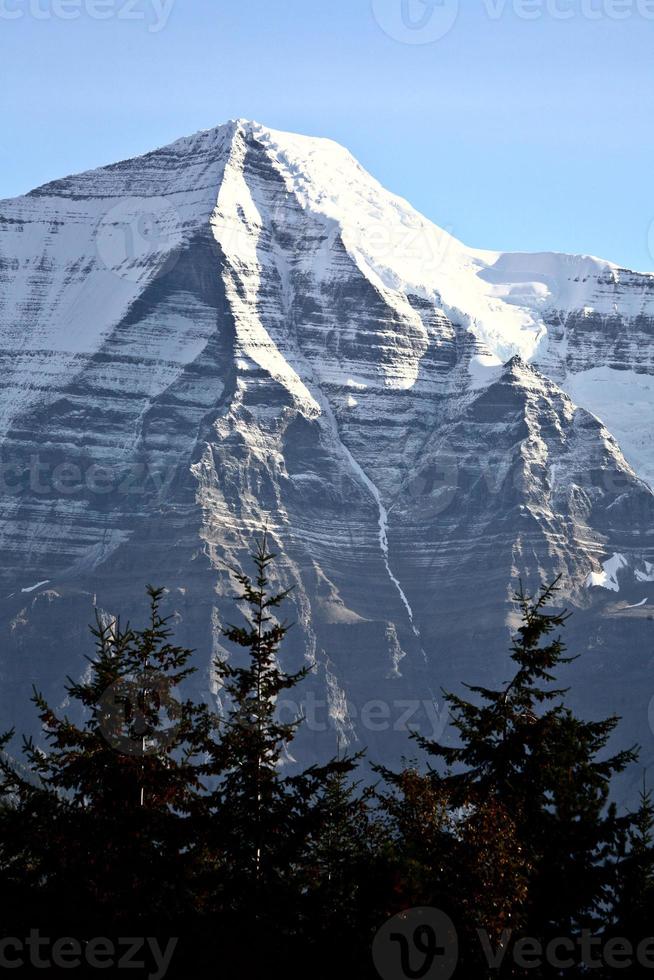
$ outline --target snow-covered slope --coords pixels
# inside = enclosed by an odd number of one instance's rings
[[[530,585],[561,572],[569,601],[579,610],[577,641],[593,651],[577,670],[580,695],[593,708],[613,705],[606,679],[623,670],[622,691],[643,698],[647,658],[634,654],[646,635],[654,561],[654,429],[654,279],[591,257],[492,253],[468,248],[381,187],[343,148],[327,140],[293,136],[238,120],[131,161],[46,185],[22,198],[0,202],[0,377],[0,541],[4,639],[2,709],[24,725],[24,702],[32,679],[54,692],[89,650],[82,624],[96,608],[137,613],[140,587],[152,579],[166,585],[181,636],[199,651],[198,693],[215,698],[210,657],[225,654],[220,628],[232,614],[228,565],[243,565],[252,535],[266,524],[282,549],[281,580],[297,583],[290,661],[316,663],[307,694],[322,708],[301,749],[308,757],[328,753],[340,742],[363,742],[386,761],[407,750],[399,705],[411,703],[426,735],[444,724],[435,694],[443,684],[500,676],[505,668],[508,597],[520,574]],[[366,723],[364,706],[380,699],[390,707],[387,727]],[[641,740],[648,713],[642,705],[631,727]]]

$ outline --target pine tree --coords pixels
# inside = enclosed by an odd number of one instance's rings
[[[615,922],[612,931],[616,937],[628,939],[635,950],[647,938],[654,936],[654,800],[644,778],[639,807],[633,817],[632,825],[629,831],[625,856],[617,865],[616,884]],[[623,975],[629,977],[650,976],[651,970],[635,964],[632,969],[624,971]]]
[[[16,924],[22,924],[33,901],[39,885],[38,875],[34,874],[33,863],[30,859],[27,837],[25,831],[25,819],[18,806],[14,794],[4,789],[0,794],[0,905],[2,909],[2,934],[6,936],[11,935]],[[0,759],[8,764],[10,759],[6,750],[11,738],[11,733],[6,733],[0,740]]]
[[[373,790],[352,782],[347,773],[335,772],[328,776],[314,803],[317,817],[313,830],[307,839],[298,869],[304,881],[304,896],[302,904],[303,930],[310,942],[311,950],[327,968],[326,959],[333,960],[332,973],[337,972],[338,964],[347,963],[353,975],[364,976],[370,960],[370,944],[375,931],[387,916],[390,877],[385,857],[386,833],[375,811]]]
[[[246,977],[282,964],[286,976],[371,975],[370,946],[376,930],[395,912],[431,904],[450,914],[460,931],[460,976],[489,976],[476,931],[485,928],[495,949],[511,931],[547,940],[554,935],[574,938],[583,927],[599,934],[614,902],[612,932],[638,942],[650,932],[654,900],[654,802],[645,789],[636,816],[619,816],[609,799],[612,778],[637,757],[633,750],[610,755],[605,749],[618,721],[581,722],[565,704],[566,690],[555,687],[556,670],[570,661],[559,634],[568,614],[547,612],[557,587],[544,588],[536,598],[518,593],[523,618],[511,648],[516,675],[498,690],[470,686],[470,698],[446,695],[459,745],[443,745],[415,736],[420,746],[443,765],[423,771],[409,763],[399,774],[376,766],[387,788],[361,791],[352,776],[360,757],[342,758],[298,772],[286,768],[301,717],[285,724],[279,717],[280,697],[307,677],[310,666],[289,674],[280,667],[281,648],[290,627],[277,616],[290,590],[272,591],[270,581],[275,558],[264,535],[253,556],[257,576],[237,575],[246,624],[226,627],[223,634],[247,657],[215,665],[226,707],[222,718],[178,695],[192,671],[190,650],[174,645],[168,621],[161,616],[162,590],[150,589],[150,621],[142,631],[98,621],[88,677],[67,687],[70,700],[84,711],[82,724],[57,714],[37,691],[33,696],[45,733],[45,748],[26,739],[24,764],[7,755],[12,732],[0,737],[0,882],[7,935],[45,924],[59,935],[182,934],[187,940],[178,975],[204,975],[217,965]],[[508,958],[500,975],[518,977]]]
[[[207,832],[213,844],[210,850],[216,862],[214,904],[239,963],[244,953],[256,953],[250,937],[256,934],[258,943],[264,943],[267,958],[283,952],[288,941],[299,943],[302,901],[300,869],[306,842],[312,834],[319,833],[324,811],[320,798],[335,777],[352,772],[357,760],[342,759],[292,775],[283,775],[283,764],[302,718],[283,723],[277,716],[278,696],[299,684],[311,672],[309,666],[289,675],[279,666],[279,649],[290,627],[274,616],[291,591],[270,592],[270,569],[275,560],[264,533],[252,556],[257,577],[235,573],[241,589],[235,600],[247,606],[245,626],[231,625],[223,631],[226,639],[248,652],[245,666],[219,660],[215,666],[227,707],[211,752],[210,770],[217,783],[210,800],[211,819]]]
[[[573,935],[582,927],[598,930],[604,921],[604,905],[611,897],[612,868],[629,822],[608,802],[612,776],[623,771],[637,756],[633,749],[604,758],[604,751],[619,719],[590,722],[580,721],[563,702],[566,691],[552,687],[557,667],[570,662],[560,635],[551,636],[565,624],[568,614],[545,611],[557,592],[558,580],[534,598],[521,591],[516,596],[523,618],[512,646],[512,659],[517,669],[513,679],[498,691],[478,686],[468,687],[475,698],[474,702],[452,694],[447,695],[452,721],[459,734],[460,746],[443,746],[416,735],[417,740],[430,755],[443,760],[448,768],[445,775],[433,774],[450,797],[451,805],[480,807],[489,798],[510,817],[524,866],[530,868],[524,920],[529,935],[540,937]]]
[[[15,810],[5,827],[11,831],[0,846],[0,860],[5,867],[12,848],[22,856],[14,865],[14,883],[18,889],[25,873],[39,888],[41,917],[51,922],[54,910],[65,908],[65,922],[76,928],[144,928],[147,924],[159,926],[189,911],[191,878],[188,856],[192,836],[187,815],[203,792],[204,761],[199,755],[205,749],[212,721],[206,708],[176,698],[175,690],[194,670],[188,665],[192,651],[170,643],[171,631],[160,611],[163,590],[150,588],[150,622],[142,631],[98,620],[95,630],[96,655],[90,659],[89,679],[67,685],[69,698],[83,707],[86,718],[81,727],[68,717],[59,717],[36,690],[33,696],[48,744],[43,749],[27,738],[24,742],[25,765],[18,767],[4,755],[0,759],[3,791],[15,801]],[[31,922],[40,914],[32,907]]]

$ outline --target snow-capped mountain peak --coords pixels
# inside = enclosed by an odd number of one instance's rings
[[[27,195],[0,203],[0,436],[6,479],[1,483],[0,540],[6,589],[4,628],[9,715],[33,676],[26,652],[38,645],[44,690],[83,663],[84,638],[70,635],[71,609],[86,617],[93,600],[104,610],[136,611],[139,584],[155,580],[165,584],[184,640],[205,656],[198,684],[210,692],[209,658],[224,654],[220,627],[229,613],[232,590],[225,567],[244,565],[252,536],[266,524],[282,550],[284,584],[295,582],[297,631],[290,659],[317,664],[312,691],[325,706],[326,730],[314,731],[307,753],[327,751],[335,739],[368,741],[385,760],[406,747],[393,724],[383,737],[365,727],[359,712],[370,699],[420,702],[425,723],[440,686],[500,670],[506,642],[507,599],[519,576],[536,583],[560,574],[596,649],[631,632],[633,647],[646,620],[654,547],[654,279],[589,256],[489,252],[468,247],[384,188],[343,148],[332,141],[288,134],[236,119],[131,160],[46,184]],[[586,677],[596,695],[612,663],[605,661]],[[69,664],[49,638],[68,635]],[[25,582],[48,583],[47,590],[20,591]]]

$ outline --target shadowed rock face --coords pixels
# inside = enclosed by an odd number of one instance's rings
[[[292,751],[298,762],[322,758],[347,744],[391,765],[409,751],[406,727],[450,737],[439,703],[441,687],[507,679],[512,589],[562,575],[566,603],[577,612],[568,631],[572,648],[583,656],[567,671],[576,705],[587,714],[624,713],[623,738],[642,742],[645,764],[654,753],[648,718],[654,601],[654,448],[646,410],[654,368],[654,280],[589,257],[505,255],[468,249],[385,191],[341,147],[237,121],[126,163],[48,184],[24,198],[0,202],[0,507],[2,674],[0,705],[4,727],[35,728],[28,700],[33,682],[60,704],[66,676],[81,674],[93,645],[84,626],[95,614],[143,620],[145,583],[164,584],[178,638],[197,650],[193,694],[221,703],[211,670],[212,658],[228,655],[220,631],[236,617],[230,568],[245,568],[251,540],[265,525],[280,553],[279,586],[295,585],[287,615],[296,622],[284,654],[286,667],[316,664],[301,692],[308,721]],[[641,408],[629,407],[624,379],[640,378]]]

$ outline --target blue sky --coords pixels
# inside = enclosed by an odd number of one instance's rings
[[[430,217],[472,246],[515,250],[553,249],[596,254],[640,270],[654,270],[654,0],[407,0],[0,0],[0,198],[19,194],[46,180],[130,156],[234,117],[252,118],[274,127],[331,137],[348,146],[368,170]]]

